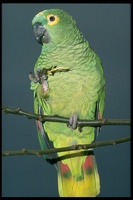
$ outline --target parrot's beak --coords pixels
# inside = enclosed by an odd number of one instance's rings
[[[40,42],[41,46],[43,43],[48,43],[50,41],[50,37],[48,33],[47,28],[46,30],[42,24],[37,22],[37,24],[36,22],[33,26],[33,31],[35,38],[39,44]]]

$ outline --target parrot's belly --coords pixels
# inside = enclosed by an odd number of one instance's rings
[[[75,113],[81,118],[86,119],[92,119],[94,118],[95,106],[94,106],[97,100],[97,94],[94,90],[95,95],[93,95],[93,88],[91,88],[91,84],[89,80],[89,78],[84,79],[82,78],[85,78],[80,75],[76,74],[64,73],[63,74],[59,73],[52,76],[51,75],[48,79],[49,91],[47,95],[43,97],[42,101],[44,101],[47,106],[43,109],[45,109],[45,113],[49,115],[59,115],[65,117],[69,117]]]

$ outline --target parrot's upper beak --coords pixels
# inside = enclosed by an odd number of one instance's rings
[[[50,37],[48,33],[47,28],[46,30],[42,24],[37,22],[37,24],[36,22],[33,26],[33,31],[35,38],[36,39],[38,43],[43,44],[44,43],[48,43],[50,41]]]

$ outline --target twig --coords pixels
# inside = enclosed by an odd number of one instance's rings
[[[45,122],[48,121],[53,122],[68,123],[69,121],[69,119],[64,117],[58,116],[57,115],[55,116],[38,115],[38,114],[28,112],[23,110],[19,108],[14,109],[4,106],[2,106],[2,112],[3,112],[7,114],[12,114],[24,116],[28,118],[29,119],[33,119]],[[78,120],[77,125],[81,127],[87,126],[100,127],[104,125],[131,125],[131,121],[128,119],[103,119],[99,120]]]
[[[39,155],[54,153],[58,152],[71,151],[85,149],[100,147],[110,145],[121,144],[119,143],[127,142],[131,140],[131,136],[127,136],[127,137],[120,138],[112,140],[105,141],[92,143],[93,144],[80,144],[67,147],[57,148],[45,150],[28,150],[24,149],[17,151],[4,151],[2,152],[2,156],[8,156],[25,155],[34,155],[41,156]]]

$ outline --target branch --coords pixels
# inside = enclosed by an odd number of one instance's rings
[[[29,150],[23,149],[19,151],[4,151],[2,152],[2,156],[6,156],[23,155],[40,155],[54,153],[58,152],[69,151],[85,149],[93,148],[110,145],[113,145],[129,141],[131,140],[131,137],[129,136],[127,137],[121,138],[107,141],[97,142],[90,144],[80,144],[67,147],[57,148],[45,150]],[[19,108],[14,109],[4,106],[2,106],[2,112],[6,113],[19,115],[27,117],[29,119],[33,119],[38,120],[44,122],[48,121],[52,122],[69,123],[69,119],[64,117],[58,116],[52,116],[40,115],[33,113],[28,112],[23,110]],[[81,127],[85,126],[89,126],[98,127],[105,125],[131,125],[131,121],[128,119],[102,119],[100,120],[78,120],[77,124]]]
[[[114,145],[129,141],[131,140],[131,136],[127,136],[129,137],[125,137],[112,140],[105,141],[92,143],[93,144],[83,144],[73,145],[68,147],[56,148],[45,150],[29,150],[23,149],[19,151],[4,151],[2,152],[2,156],[7,156],[24,155],[34,155],[39,156],[45,154],[55,153],[58,152],[71,151],[85,149],[100,147],[110,145]]]
[[[69,119],[64,117],[58,116],[57,115],[53,116],[40,115],[33,113],[28,112],[23,110],[19,108],[14,109],[4,106],[2,106],[2,112],[6,113],[7,114],[12,114],[24,116],[28,118],[29,119],[33,119],[38,120],[44,122],[48,121],[52,122],[69,123]],[[104,125],[131,125],[131,121],[128,119],[101,119],[99,120],[78,120],[77,125],[78,126],[83,127],[85,126],[100,127]]]

